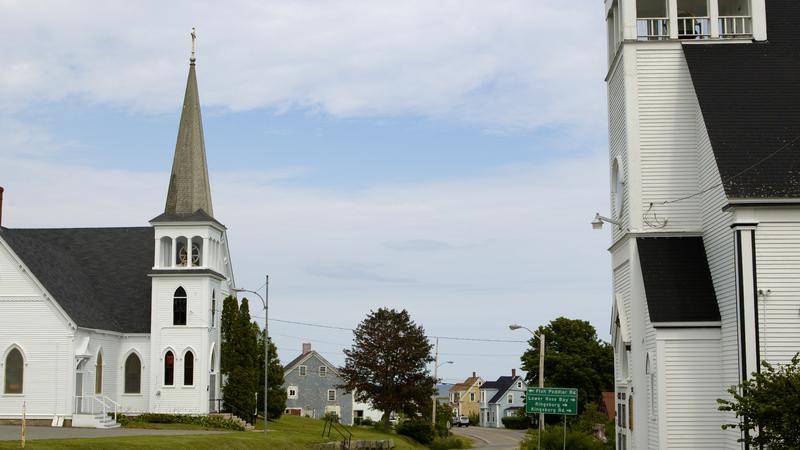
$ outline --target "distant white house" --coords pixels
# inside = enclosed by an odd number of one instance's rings
[[[742,449],[737,429],[722,430],[723,423],[737,423],[737,417],[718,411],[716,399],[730,396],[725,391],[760,370],[760,362],[787,363],[800,348],[800,138],[800,84],[790,74],[800,73],[796,24],[800,22],[800,9],[796,0],[605,0],[609,52],[607,72],[611,217],[605,220],[612,229],[611,258],[613,284],[611,330],[615,356],[616,441],[619,449]]]
[[[227,229],[213,217],[194,61],[191,62],[164,212],[149,222],[151,226],[123,228],[0,229],[0,387],[0,419],[21,419],[24,403],[29,421],[95,427],[112,427],[117,425],[103,416],[102,411],[205,414],[216,409],[220,391],[219,368],[219,314],[222,300],[232,291],[233,275],[227,243]]]

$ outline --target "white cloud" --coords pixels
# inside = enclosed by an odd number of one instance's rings
[[[4,70],[0,71],[0,97],[7,112],[39,100],[50,101],[71,97],[143,111],[174,111],[181,100],[191,26],[197,25],[199,77],[204,104],[233,110],[307,108],[342,117],[408,114],[481,124],[489,128],[512,129],[569,123],[575,126],[603,127],[603,42],[602,5],[595,1],[511,0],[488,2],[480,0],[410,1],[332,0],[328,1],[144,2],[58,2],[28,1],[4,2],[0,7],[0,26],[10,38],[0,41]]]

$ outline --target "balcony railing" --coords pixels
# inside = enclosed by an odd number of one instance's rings
[[[750,16],[719,16],[719,23],[720,37],[726,38],[743,37],[752,35],[752,20]]]
[[[669,38],[669,18],[637,18],[637,34],[639,40],[663,40]]]
[[[678,31],[678,35],[679,39],[706,39],[710,37],[710,21],[709,17],[680,17],[677,19]]]

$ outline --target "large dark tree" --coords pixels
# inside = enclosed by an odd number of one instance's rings
[[[597,401],[603,391],[611,391],[614,387],[613,376],[613,350],[611,345],[599,339],[595,329],[588,321],[576,320],[559,317],[546,326],[539,327],[537,333],[545,334],[545,386],[555,387],[578,388],[580,408],[589,401]],[[538,335],[529,341],[531,347],[521,356],[522,368],[528,372],[527,380],[531,386],[538,386],[539,360],[539,339]]]
[[[256,400],[255,395],[258,389],[258,378],[259,371],[256,366],[258,359],[257,351],[258,347],[257,336],[251,321],[248,302],[246,298],[241,301],[241,305],[236,308],[236,298],[231,301],[225,299],[221,320],[222,342],[221,369],[226,378],[223,393],[226,407],[245,420],[252,423],[256,407]]]
[[[280,418],[286,406],[287,393],[283,386],[284,380],[284,372],[283,367],[278,358],[276,347],[270,338],[269,343],[269,389],[267,402],[268,404],[268,418],[271,420],[276,420]],[[264,376],[264,354],[265,336],[263,331],[257,324],[253,323],[252,325],[258,337],[258,355],[257,362],[259,386],[257,391],[259,400],[258,411],[263,414]]]
[[[800,355],[795,355],[790,364],[774,366],[766,362],[762,363],[762,370],[734,388],[727,391],[733,398],[718,400],[720,410],[735,413],[738,423],[723,425],[723,429],[732,428],[739,428],[743,435],[739,440],[752,448],[787,449],[800,449],[800,414],[797,409],[800,404]]]
[[[432,346],[425,335],[423,328],[414,323],[406,310],[398,311],[382,308],[371,312],[359,325],[354,332],[354,342],[352,348],[343,350],[346,356],[345,367],[339,371],[344,381],[343,387],[348,391],[354,392],[358,401],[370,401],[376,409],[383,411],[382,421],[384,429],[388,431],[390,427],[389,418],[393,412],[403,412],[409,415],[415,415],[426,410],[431,406],[431,397],[434,392],[434,380],[426,368],[427,364],[433,361],[431,354]]]

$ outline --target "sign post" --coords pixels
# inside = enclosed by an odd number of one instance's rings
[[[528,387],[526,395],[526,413],[529,414],[541,413],[546,414],[556,414],[564,416],[564,449],[566,444],[566,415],[577,415],[577,405],[578,391],[576,388],[538,387]],[[539,434],[539,446],[540,448],[541,437]]]

